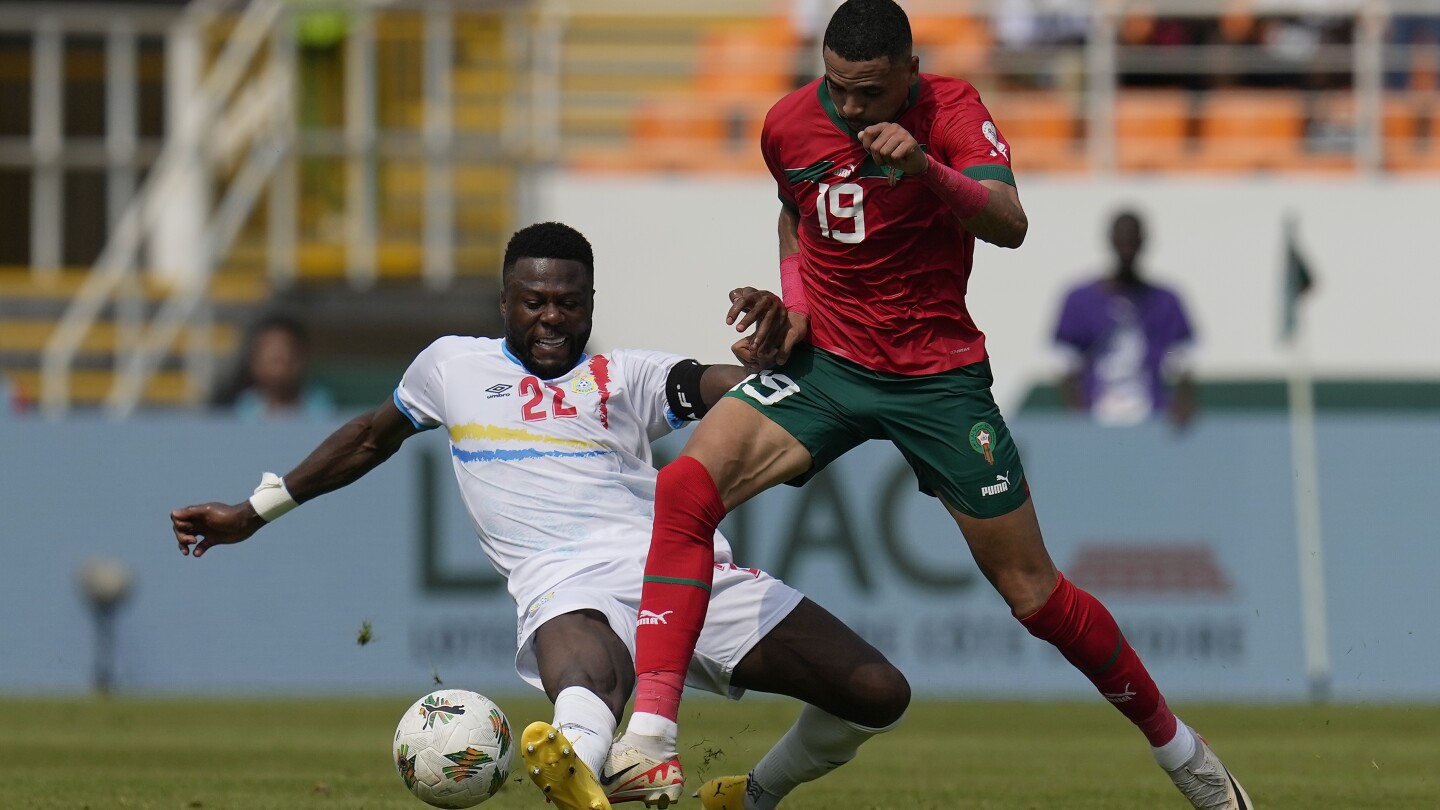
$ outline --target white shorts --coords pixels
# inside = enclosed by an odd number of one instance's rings
[[[737,699],[745,692],[729,683],[734,670],[746,654],[801,602],[804,594],[758,569],[741,568],[729,563],[716,563],[707,616],[685,681],[688,686]],[[585,570],[538,593],[529,600],[520,618],[516,671],[523,680],[542,690],[534,641],[535,631],[545,622],[557,616],[586,609],[600,612],[634,657],[636,627],[644,569],[617,561]]]

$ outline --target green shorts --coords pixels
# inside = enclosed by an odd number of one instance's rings
[[[918,477],[921,492],[938,496],[958,511],[981,519],[1004,515],[1026,503],[1028,488],[1014,442],[990,393],[993,378],[987,361],[938,374],[911,376],[874,371],[803,343],[785,366],[747,378],[725,395],[748,403],[800,441],[812,455],[812,468],[788,483],[800,486],[839,456],[869,439],[889,440],[900,450]]]

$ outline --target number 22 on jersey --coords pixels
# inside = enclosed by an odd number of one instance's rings
[[[527,376],[520,382],[520,393],[523,400],[522,409],[522,416],[525,421],[537,421],[549,418],[575,418],[578,414],[577,408],[565,404],[565,391],[557,386],[542,383],[537,377]],[[550,395],[549,409],[547,414],[545,402],[547,391]]]
[[[847,244],[859,243],[865,239],[865,224],[863,206],[864,192],[863,187],[855,183],[844,183],[833,185],[821,183],[818,187],[816,206],[819,228],[822,236]],[[831,219],[841,220],[849,219],[854,225],[848,229],[842,229],[838,220],[832,228]]]

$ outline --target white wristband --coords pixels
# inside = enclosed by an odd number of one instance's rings
[[[255,490],[249,501],[260,517],[268,523],[271,522],[295,508],[298,504],[289,493],[282,478],[274,473],[264,472],[260,485]]]

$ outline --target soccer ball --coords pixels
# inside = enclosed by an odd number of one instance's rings
[[[432,806],[444,808],[468,808],[485,801],[500,790],[508,776],[512,753],[512,736],[506,716],[494,702],[479,694],[464,690],[446,689],[430,693],[413,704],[401,719],[394,735],[393,755],[400,777],[413,795]]]

